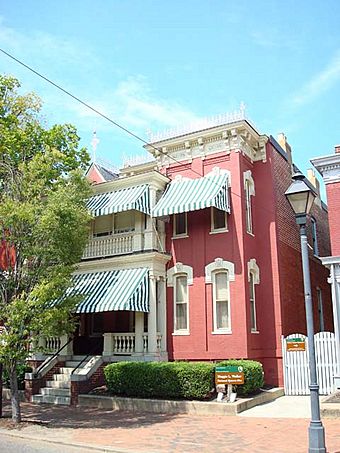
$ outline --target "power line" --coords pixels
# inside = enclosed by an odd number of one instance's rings
[[[84,106],[108,121],[112,124],[146,145],[149,146],[156,151],[170,159],[178,164],[183,165],[183,162],[179,161],[174,157],[163,152],[162,149],[156,147],[151,143],[148,142],[141,137],[136,134],[112,119],[89,104],[70,92],[39,72],[15,57],[0,47],[0,51],[7,56],[36,75],[41,78]],[[191,168],[188,170],[202,178],[202,176],[199,172]],[[241,198],[241,196],[230,189],[230,192],[237,196]],[[216,186],[218,186],[215,182]]]

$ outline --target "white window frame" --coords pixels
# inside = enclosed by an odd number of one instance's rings
[[[249,170],[245,172],[244,173],[244,182],[245,204],[245,212],[246,228],[246,232],[251,235],[253,235],[253,224],[252,201],[251,197],[255,195],[255,186],[251,171]]]
[[[226,333],[231,333],[231,326],[230,303],[230,295],[229,274],[226,269],[221,269],[212,273],[212,277],[213,299],[213,333],[217,334]],[[228,309],[228,327],[218,328],[217,309],[217,305],[219,301],[217,299],[217,276],[221,274],[226,274],[226,282],[227,296],[226,300]],[[225,302],[224,300],[221,302]]]
[[[212,334],[232,334],[232,315],[231,311],[230,288],[230,282],[235,281],[235,268],[234,263],[226,261],[221,258],[216,258],[213,262],[208,264],[205,268],[205,280],[206,284],[212,284],[212,292],[213,314],[213,319]],[[228,302],[229,324],[228,328],[217,328],[217,322],[216,299],[216,275],[224,271],[227,275],[227,298]]]
[[[260,271],[255,259],[252,258],[247,264],[248,270],[249,294],[250,321],[250,329],[251,333],[259,333],[257,321],[256,300],[256,296],[255,285],[258,285],[260,282]],[[252,315],[254,320],[255,325],[253,326],[251,325]],[[252,290],[253,298],[251,298],[251,288]],[[251,286],[249,286],[252,285],[252,289]]]
[[[188,223],[187,214],[185,211],[184,213],[174,214],[173,217],[173,238],[183,238],[188,237]],[[176,216],[178,216],[179,215],[184,215],[185,221],[185,231],[186,232],[177,234],[176,231]]]
[[[228,231],[228,225],[227,220],[228,220],[227,216],[227,212],[223,211],[225,220],[225,226],[221,228],[216,228],[214,224],[214,210],[218,208],[212,207],[211,208],[211,229],[210,233],[212,234],[226,232]]]
[[[190,335],[190,297],[189,288],[193,283],[193,268],[190,266],[178,262],[178,263],[167,271],[167,286],[173,288],[173,327],[174,327],[172,335]],[[185,329],[176,330],[176,292],[177,278],[182,276],[186,276],[187,280],[187,298],[186,302],[187,306],[187,328]]]

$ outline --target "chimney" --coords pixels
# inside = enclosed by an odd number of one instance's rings
[[[290,164],[292,165],[292,151],[290,146],[284,133],[279,133],[277,137],[277,140],[281,147],[285,150],[287,154],[287,158]]]
[[[316,176],[315,171],[314,169],[307,169],[307,178],[311,184],[315,187],[316,192],[319,198],[320,198],[320,184]]]
[[[340,145],[336,145],[335,148],[335,152],[336,154],[340,154]]]

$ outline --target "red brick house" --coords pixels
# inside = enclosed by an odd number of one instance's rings
[[[333,313],[334,321],[334,331],[336,340],[338,364],[339,373],[335,380],[338,389],[340,386],[340,213],[340,146],[335,146],[335,154],[313,159],[311,162],[314,166],[321,174],[326,185],[327,198],[329,213],[329,223],[331,246],[331,254],[327,255],[321,255],[322,263],[329,269],[330,273],[328,280],[331,286],[332,292]]]
[[[202,130],[159,140],[146,147],[160,162],[161,172],[173,180],[153,212],[157,216],[170,215],[166,224],[166,250],[172,255],[167,267],[167,323],[169,360],[214,360],[226,358],[250,358],[259,360],[264,364],[266,382],[282,386],[281,335],[306,331],[299,234],[293,214],[284,194],[291,182],[291,150],[282,133],[279,138],[281,145],[270,136],[260,135],[248,121],[243,120]],[[329,290],[326,279],[326,273],[318,257],[329,252],[327,209],[318,196],[309,223],[309,231],[311,248],[310,259],[314,300],[319,300],[319,308],[315,305],[315,321],[316,331],[333,328]],[[196,188],[184,178],[205,180],[225,174],[229,202],[222,212],[217,205],[212,199],[206,208],[199,205],[201,193],[197,187],[196,203],[190,200],[190,191]],[[172,185],[182,185],[182,195],[168,193]]]
[[[192,131],[175,131],[166,136],[156,136],[146,148],[155,158],[152,162],[122,168],[119,175],[93,163],[87,175],[94,183],[94,194],[89,201],[89,207],[94,217],[89,242],[75,277],[75,289],[89,294],[78,308],[79,328],[73,339],[42,339],[42,343],[60,353],[47,363],[45,356],[35,357],[36,364],[41,363],[38,375],[39,383],[32,375],[27,383],[28,394],[39,393],[33,400],[50,402],[75,403],[79,392],[85,392],[103,382],[102,369],[107,362],[122,360],[198,360],[213,361],[229,358],[247,358],[261,361],[264,367],[266,383],[283,385],[281,336],[297,332],[306,333],[299,232],[293,213],[284,194],[290,184],[293,167],[290,148],[283,133],[279,138],[279,143],[271,136],[261,135],[249,121],[241,116],[219,118]],[[333,329],[332,308],[327,272],[317,256],[329,256],[330,252],[326,206],[317,198],[309,221],[310,261],[315,312],[316,331]]]

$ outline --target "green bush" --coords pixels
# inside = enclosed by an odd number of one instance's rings
[[[104,370],[107,385],[110,392],[117,395],[151,398],[188,399],[196,399],[200,400],[208,398],[211,391],[214,387],[213,376],[214,378],[214,365],[210,363],[196,362],[120,362],[106,366]]]
[[[28,366],[25,364],[19,364],[18,363],[17,370],[18,390],[23,390],[24,389],[24,385],[25,373],[29,373],[32,372],[32,368]],[[3,371],[3,383],[4,387],[9,388],[10,388],[10,382],[8,370],[4,368]]]
[[[242,366],[244,374],[245,381],[243,385],[237,385],[237,393],[240,395],[246,395],[254,392],[263,386],[264,382],[262,364],[259,362],[251,360],[241,360],[231,359],[216,363],[216,366]]]

